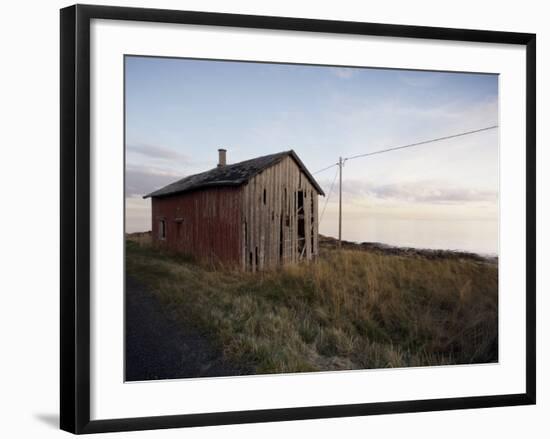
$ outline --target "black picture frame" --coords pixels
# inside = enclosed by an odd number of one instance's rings
[[[353,22],[186,11],[83,5],[75,5],[60,10],[60,66],[61,196],[60,247],[61,251],[60,332],[60,425],[62,429],[76,434],[167,428],[357,416],[394,413],[415,412],[536,404],[535,266],[536,262],[535,150],[536,140],[536,34]],[[120,419],[90,420],[90,116],[90,23],[92,19],[122,20],[316,32],[378,36],[512,44],[526,46],[526,161],[527,165],[526,230],[526,377],[526,393],[502,395],[291,408],[217,413],[188,414]]]

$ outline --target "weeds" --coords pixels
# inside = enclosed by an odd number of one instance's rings
[[[127,240],[127,272],[145,283],[176,316],[192,321],[206,331],[228,359],[252,368],[258,373],[270,373],[480,363],[497,361],[498,343],[498,269],[496,264],[470,260],[444,258],[429,259],[418,256],[402,256],[366,250],[324,249],[316,262],[288,266],[272,272],[248,273],[199,265],[188,258],[166,254],[152,248],[146,243]]]

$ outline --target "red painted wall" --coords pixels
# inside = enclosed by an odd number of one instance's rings
[[[223,187],[200,190],[171,196],[152,199],[152,230],[153,242],[159,246],[204,260],[232,265],[240,265],[241,241],[241,188],[234,188]],[[159,219],[166,219],[166,238],[163,240],[159,238]]]

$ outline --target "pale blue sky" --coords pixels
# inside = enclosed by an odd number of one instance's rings
[[[254,63],[138,57],[126,57],[126,97],[127,229],[131,231],[150,228],[149,205],[138,197],[174,180],[215,166],[219,146],[227,149],[229,163],[293,148],[312,173],[335,162],[339,158],[498,124],[498,76],[494,75]],[[387,242],[394,244],[467,249],[497,253],[498,187],[498,129],[462,138],[348,162],[344,169],[344,238]],[[335,186],[320,227],[322,233],[336,235],[336,190]],[[333,168],[315,176],[328,194],[335,173]],[[325,198],[320,198],[320,208],[324,208]]]

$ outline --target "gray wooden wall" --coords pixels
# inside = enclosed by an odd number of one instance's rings
[[[254,177],[242,189],[242,242],[241,255],[243,269],[254,271],[272,268],[282,264],[295,263],[302,259],[311,260],[318,254],[318,193],[291,157],[285,157],[281,162],[265,170],[260,174]],[[300,214],[303,214],[305,235],[305,240],[301,243],[298,238],[298,223]],[[303,191],[303,211],[298,213],[298,191]]]

